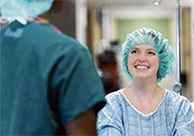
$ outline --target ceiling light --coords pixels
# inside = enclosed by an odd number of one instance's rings
[[[163,0],[155,0],[154,3],[154,5],[158,6],[161,5],[162,1]]]

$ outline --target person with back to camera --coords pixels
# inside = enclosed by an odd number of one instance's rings
[[[19,135],[17,136],[26,135],[24,136],[34,135],[38,136],[45,135],[96,135],[96,117],[98,111],[105,105],[104,91],[99,77],[97,73],[89,51],[85,47],[75,40],[62,33],[45,19],[49,17],[49,12],[63,1],[59,0],[1,0],[0,6],[2,15],[1,22],[10,22],[0,30],[1,36],[0,40],[1,52],[1,105],[0,109],[1,117],[1,128],[0,135]]]
[[[149,28],[142,28],[137,30],[132,33],[127,35],[126,41],[123,45],[122,60],[122,69],[127,76],[130,82],[132,82],[131,85],[125,88],[109,94],[106,97],[107,103],[105,107],[99,112],[97,121],[98,135],[101,136],[121,136],[119,135],[128,136],[194,136],[194,113],[191,106],[190,102],[184,97],[179,95],[172,91],[163,88],[156,84],[168,75],[173,74],[175,60],[174,53],[170,45],[168,40],[163,37],[161,33]]]

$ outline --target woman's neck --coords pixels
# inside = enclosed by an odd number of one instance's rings
[[[149,81],[139,82],[138,82],[135,80],[134,79],[132,85],[128,87],[123,91],[125,95],[132,105],[138,110],[144,114],[148,114],[156,110],[156,109],[161,102],[164,97],[165,93],[165,90],[158,86],[157,83],[158,82],[152,82],[148,80]]]
[[[142,98],[146,100],[151,99],[156,96],[161,96],[166,91],[157,85],[157,80],[155,79],[133,79],[133,83],[126,89],[126,93],[130,96],[132,96],[138,98]]]
[[[156,92],[156,90],[158,86],[156,81],[153,81],[153,82],[150,80],[133,80],[133,82],[131,86],[131,87],[132,90],[130,90],[135,92],[133,93],[147,94],[145,95],[151,94],[155,92]]]

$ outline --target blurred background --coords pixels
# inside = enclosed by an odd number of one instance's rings
[[[126,76],[121,71],[121,46],[125,40],[127,34],[140,27],[149,27],[160,31],[170,42],[176,53],[176,0],[112,0],[64,0],[64,7],[60,13],[53,13],[50,21],[65,33],[73,37],[88,47],[91,52],[100,76],[103,82],[106,92],[109,93],[121,88],[126,87],[129,83]],[[181,78],[181,82],[183,86],[182,95],[186,96],[190,101],[194,101],[194,27],[194,0],[180,0],[181,10]],[[176,81],[177,74],[175,70],[174,75],[168,77],[159,84],[165,88],[173,90],[173,86]]]
[[[51,22],[55,25],[64,33],[76,39],[80,42],[88,47],[92,55],[96,65],[96,67],[104,85],[107,94],[129,85],[127,78],[121,71],[121,46],[125,40],[127,34],[140,27],[149,27],[161,32],[165,38],[169,39],[170,43],[173,47],[176,53],[176,1],[178,0],[63,0],[64,4],[63,9],[58,13],[52,13],[51,18]],[[183,86],[182,95],[186,96],[190,101],[194,101],[194,30],[194,0],[180,0],[181,10],[181,75],[181,82]],[[176,81],[177,75],[176,70],[174,75],[163,80],[160,84],[162,87],[173,90],[173,86]]]

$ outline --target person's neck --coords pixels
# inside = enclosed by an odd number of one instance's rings
[[[154,96],[156,93],[157,95],[157,92],[159,88],[159,86],[157,84],[157,80],[155,79],[140,79],[138,80],[134,79],[132,85],[131,84],[130,89],[131,93],[134,93],[132,94],[138,97],[142,97],[143,96],[145,98],[150,98]]]
[[[40,17],[48,21],[49,23],[50,21],[50,12],[47,12],[39,16]]]
[[[141,79],[135,80],[137,79],[133,79],[133,83],[129,87],[124,89],[124,91],[123,91],[125,95],[130,102],[136,109],[142,113],[147,115],[148,114],[156,110],[156,109],[161,102],[164,97],[165,93],[165,90],[158,86],[157,83],[156,79],[154,80],[152,80],[148,78],[145,80]]]

